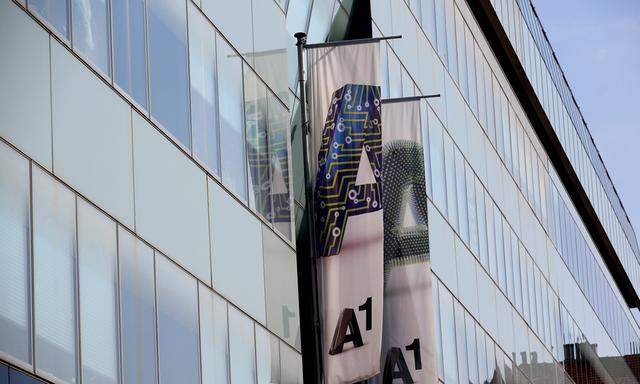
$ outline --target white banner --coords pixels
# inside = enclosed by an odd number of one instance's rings
[[[315,173],[314,201],[320,292],[324,374],[326,383],[352,383],[372,377],[380,371],[383,293],[383,244],[382,175],[382,127],[380,115],[380,74],[379,41],[374,43],[334,46],[308,49],[308,75],[311,113],[312,154],[318,154],[312,166]]]
[[[383,138],[384,188],[383,192],[384,212],[384,319],[382,353],[381,357],[382,373],[373,381],[384,384],[401,383],[432,384],[437,382],[432,291],[432,281],[430,267],[426,187],[425,180],[424,155],[421,137],[420,100],[413,99],[409,101],[397,101],[383,104],[385,134]]]

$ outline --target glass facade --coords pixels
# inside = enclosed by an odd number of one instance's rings
[[[293,32],[306,31],[310,44],[337,37],[352,13],[352,2],[339,0],[248,0],[229,2],[217,0],[2,0],[0,20],[16,12],[9,25],[40,39],[24,40],[26,52],[38,48],[44,70],[37,72],[14,40],[0,36],[0,85],[12,78],[40,79],[42,104],[51,107],[43,115],[53,123],[36,129],[27,124],[18,139],[0,126],[0,361],[0,383],[36,382],[32,375],[60,383],[302,383],[301,308],[307,299],[298,290],[296,239],[305,202],[302,172],[300,110]],[[441,97],[421,101],[434,295],[438,379],[445,384],[519,383],[578,384],[592,371],[618,380],[633,378],[630,360],[639,353],[640,333],[636,309],[629,308],[554,166],[467,3],[453,0],[371,0],[373,36],[404,35],[401,40],[382,42],[382,91],[386,98],[438,93]],[[636,240],[529,1],[494,0],[493,7],[634,288],[640,291],[640,265]],[[113,194],[87,186],[107,175],[119,175]],[[31,103],[24,92],[0,88],[0,101],[18,97],[11,105]],[[72,148],[95,148],[81,152],[83,167],[70,167]],[[81,78],[83,91],[67,97],[70,81]],[[98,111],[109,117],[78,133]],[[27,146],[29,140],[50,144]]]

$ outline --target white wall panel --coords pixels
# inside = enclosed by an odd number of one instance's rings
[[[134,221],[133,172],[131,137],[131,108],[114,92],[59,43],[52,41],[52,80],[53,162],[54,173],[93,202],[132,229]]]
[[[135,182],[136,228],[138,234],[206,283],[210,283],[210,269],[207,196],[206,176],[201,170],[156,129],[135,112],[133,118],[134,166]]]
[[[49,50],[49,36],[16,5],[11,0],[0,0],[0,135],[50,171],[52,162],[51,145],[51,112]]]
[[[266,324],[265,303],[265,294],[262,243],[262,234],[260,221],[246,210],[214,181],[209,180],[209,190],[211,209],[212,272],[214,288],[232,302],[263,324]]]

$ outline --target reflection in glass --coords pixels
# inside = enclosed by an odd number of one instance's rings
[[[158,355],[160,384],[189,383],[200,383],[200,375],[198,299],[196,280],[181,270],[165,257],[156,254],[156,279],[158,339]]]
[[[193,3],[189,3],[189,44],[190,66],[191,98],[192,136],[193,153],[197,158],[204,162],[209,169],[219,175],[218,153],[217,118],[217,99],[215,41],[215,30],[204,17]]]
[[[231,376],[234,383],[244,383],[248,384],[256,382],[256,364],[254,350],[254,324],[250,318],[238,310],[233,307],[229,306],[229,341]]]
[[[200,320],[200,341],[202,368],[202,384],[208,384],[229,383],[229,374],[228,363],[229,359],[228,346],[227,306],[226,301],[216,294],[212,292],[200,283],[199,288]]]
[[[184,0],[148,0],[148,50],[149,54],[151,115],[185,147],[190,148],[188,93],[187,43],[186,4]]]
[[[218,85],[220,121],[221,172],[223,182],[244,201],[247,197],[247,191],[245,167],[244,134],[243,112],[244,106],[242,88],[242,70],[240,58],[222,38],[218,37],[217,42]]]
[[[111,0],[111,5],[113,29],[113,75],[115,83],[132,97],[142,108],[147,108],[147,72],[145,42],[145,0]]]
[[[265,219],[270,220],[272,211],[270,186],[269,161],[267,105],[266,88],[257,77],[247,66],[243,66],[244,70],[244,110],[246,122],[246,144],[249,169],[249,205],[257,210]]]
[[[28,5],[29,10],[36,12],[40,16],[60,34],[65,38],[69,40],[68,21],[68,5],[66,0],[29,0]]]
[[[274,95],[270,93],[268,94],[269,142],[269,162],[271,181],[270,190],[273,210],[271,217],[271,221],[278,230],[290,240],[292,237],[292,210],[293,198],[290,186],[290,179],[292,172],[290,157],[291,150],[289,138],[289,113]]]
[[[256,350],[257,372],[258,383],[280,383],[280,366],[279,343],[278,338],[271,334],[266,330],[260,326],[256,325],[255,329],[256,345]]]
[[[117,273],[117,253],[116,224],[84,201],[78,201],[78,243],[80,310],[82,365],[82,383],[107,384],[114,384],[119,382],[118,352]]]
[[[4,353],[26,363],[31,363],[31,330],[30,310],[31,306],[30,289],[30,226],[29,162],[4,144],[0,142],[0,257],[2,264],[0,271],[0,326],[0,352]]]
[[[145,384],[157,384],[156,341],[155,301],[154,286],[154,257],[153,250],[136,238],[129,232],[119,227],[118,232],[119,270],[120,287],[122,350],[123,375],[124,383]]]
[[[75,197],[73,193],[54,180],[34,165],[33,170],[33,224],[35,300],[35,345],[37,370],[71,383],[77,381],[76,350],[77,335],[76,330],[76,252],[76,228]]]
[[[110,75],[110,41],[108,0],[72,0],[71,4],[72,8],[72,19],[73,47],[101,70],[103,74]]]

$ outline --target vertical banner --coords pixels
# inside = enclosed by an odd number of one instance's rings
[[[352,383],[372,377],[380,371],[383,295],[383,237],[382,168],[382,135],[380,92],[380,50],[378,41],[369,43],[308,48],[308,77],[311,112],[311,154],[317,154],[316,163],[310,166],[315,171],[314,202],[320,294],[324,374],[326,383]]]
[[[433,384],[437,382],[434,327],[434,311],[432,299],[432,282],[430,264],[424,157],[421,135],[420,99],[408,99],[383,103],[385,133],[382,147],[384,170],[383,174],[384,234],[384,303],[383,338],[381,360],[382,371],[375,381],[382,384],[403,383]]]

